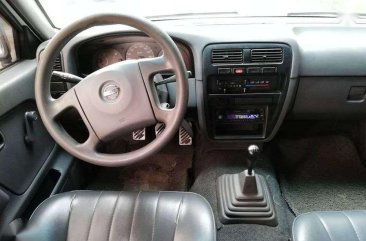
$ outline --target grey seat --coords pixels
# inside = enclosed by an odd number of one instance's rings
[[[216,232],[212,210],[207,201],[202,197],[194,193],[174,192],[120,192],[76,191],[53,196],[41,204],[34,213],[25,229],[17,235],[16,240],[29,241],[108,241],[134,240],[139,241],[151,240],[160,241],[199,241],[216,241]]]
[[[327,211],[323,212],[312,212],[300,215],[294,221],[292,231],[293,241],[366,241],[366,211]]]

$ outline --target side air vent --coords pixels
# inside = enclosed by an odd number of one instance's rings
[[[212,52],[211,60],[212,64],[239,64],[243,63],[243,50],[241,49],[213,49]]]
[[[251,52],[251,62],[256,63],[281,63],[283,60],[283,49],[281,48],[268,48],[266,49],[252,49]]]
[[[61,61],[61,55],[59,55],[56,59],[53,66],[53,71],[63,71],[63,69]]]
[[[51,87],[50,85],[51,91],[51,95],[53,98],[57,98],[64,94],[67,90],[67,84],[60,78],[56,76],[52,76],[51,79]],[[62,59],[60,54],[56,59],[53,66],[53,71],[64,71],[62,63]]]

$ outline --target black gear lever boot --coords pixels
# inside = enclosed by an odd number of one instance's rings
[[[236,223],[243,223],[260,224],[272,226],[276,226],[277,224],[273,202],[266,182],[263,176],[255,173],[253,169],[254,165],[258,159],[260,154],[260,149],[255,144],[248,147],[248,155],[247,159],[248,163],[248,169],[240,173],[234,174],[226,174],[218,178],[218,204],[220,221],[225,224]]]

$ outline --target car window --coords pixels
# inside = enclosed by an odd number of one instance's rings
[[[0,70],[1,70],[10,65],[18,60],[18,58],[16,50],[16,35],[13,27],[0,15]]]

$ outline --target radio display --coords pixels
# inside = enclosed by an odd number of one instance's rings
[[[263,110],[257,109],[252,109],[254,110],[238,111],[226,111],[217,113],[217,118],[218,120],[229,121],[259,121],[263,120]]]
[[[253,114],[244,113],[242,114],[226,114],[226,118],[224,119],[229,120],[256,120],[260,119],[260,115],[259,113]]]

